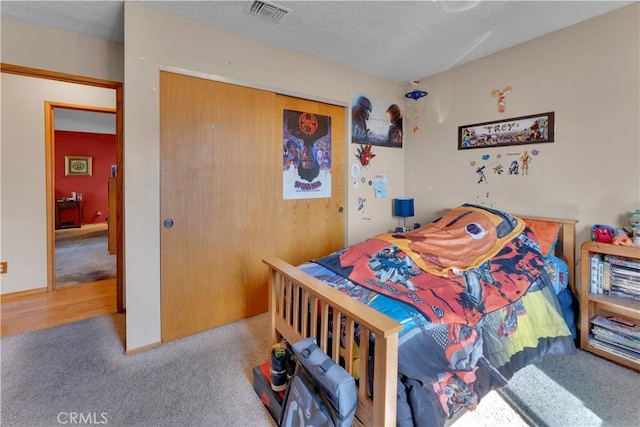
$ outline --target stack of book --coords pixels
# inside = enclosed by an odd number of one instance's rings
[[[592,327],[588,340],[588,344],[593,347],[618,356],[627,360],[640,364],[640,327],[634,321],[617,316],[604,317],[599,315],[591,319]]]
[[[632,259],[611,255],[594,254],[591,258],[591,272],[590,293],[611,295],[638,300],[640,300],[640,261]]]

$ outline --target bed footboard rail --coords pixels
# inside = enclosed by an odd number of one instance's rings
[[[358,405],[356,416],[361,423],[367,426],[388,426],[396,424],[397,375],[398,353],[398,335],[402,328],[400,323],[357,301],[297,268],[276,257],[268,257],[262,261],[269,266],[269,309],[271,320],[271,342],[276,343],[283,338],[291,344],[311,336],[316,338],[318,345],[339,364],[342,356],[344,368],[358,380]],[[375,344],[373,361],[369,360],[369,339],[373,333]],[[360,345],[356,343],[354,336],[356,325],[360,325]],[[375,372],[372,385],[368,372]],[[344,336],[343,348],[337,338]],[[372,398],[367,392],[372,389]]]

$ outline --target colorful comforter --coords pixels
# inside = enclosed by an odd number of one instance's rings
[[[491,390],[505,385],[516,371],[529,364],[539,362],[546,353],[575,354],[575,347],[572,335],[564,319],[535,237],[520,219],[499,211],[471,205],[462,205],[432,224],[406,233],[382,235],[301,266],[303,270],[403,324],[399,339],[398,426],[442,425],[461,408],[473,410],[483,396]]]

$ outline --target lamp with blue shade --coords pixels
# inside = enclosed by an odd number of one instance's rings
[[[394,201],[394,215],[398,217],[403,217],[404,222],[402,231],[407,231],[406,222],[406,218],[414,216],[414,198],[395,198]]]

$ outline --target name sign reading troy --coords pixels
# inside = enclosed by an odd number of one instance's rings
[[[518,117],[504,120],[485,122],[462,126],[458,127],[458,150],[478,148],[483,148],[540,143],[554,142],[555,116],[554,112],[549,112],[534,115]]]

